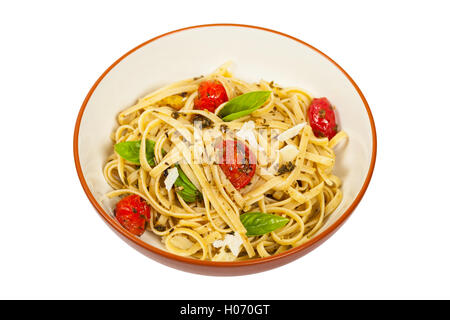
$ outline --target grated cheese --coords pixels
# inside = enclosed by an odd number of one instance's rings
[[[251,147],[256,149],[263,150],[263,148],[262,147],[258,145],[256,138],[253,131],[255,128],[255,123],[251,120],[246,122],[245,122],[243,126],[241,128],[236,134],[237,137],[243,140],[248,142]]]
[[[164,181],[167,191],[171,191],[170,190],[177,179],[179,175],[178,173],[178,169],[175,167],[168,170],[168,175]]]
[[[278,141],[285,141],[289,139],[294,137],[299,134],[301,130],[306,125],[306,121],[295,126],[290,128],[282,133],[278,136]]]
[[[239,233],[235,232],[234,235],[228,234],[226,234],[224,240],[215,240],[212,245],[216,248],[220,248],[226,246],[228,246],[231,251],[233,255],[237,257],[240,251],[240,247],[243,243],[243,241]]]
[[[279,150],[282,160],[282,162],[289,162],[294,160],[295,159],[299,152],[298,148],[292,145],[286,145],[286,146]]]

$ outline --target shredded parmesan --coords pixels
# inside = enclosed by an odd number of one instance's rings
[[[294,137],[300,133],[300,132],[306,124],[306,121],[295,126],[290,128],[282,133],[278,136],[278,141],[285,141]]]
[[[292,161],[295,159],[299,152],[298,148],[292,145],[286,145],[286,146],[279,150],[281,156],[282,162],[287,162]]]
[[[215,240],[212,245],[216,248],[225,247],[223,246],[228,246],[231,251],[233,255],[237,257],[240,251],[240,248],[243,243],[243,241],[239,233],[235,232],[234,235],[228,234],[226,234],[224,240]]]
[[[169,191],[173,186],[179,175],[178,172],[178,170],[175,166],[174,168],[168,169],[168,175],[164,181],[167,191]]]

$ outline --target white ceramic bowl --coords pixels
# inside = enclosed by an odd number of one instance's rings
[[[140,251],[161,262],[186,271],[213,274],[243,274],[266,270],[288,262],[306,253],[329,237],[345,220],[360,201],[370,180],[374,167],[376,152],[376,136],[374,122],[368,105],[362,93],[349,75],[332,60],[318,50],[295,38],[272,30],[250,26],[221,24],[191,27],[171,32],[150,40],[127,53],[114,63],[96,82],[84,101],[77,120],[74,138],[74,148],[75,162],[80,180],[86,193],[96,209],[115,231]],[[326,96],[337,107],[339,126],[349,134],[349,142],[337,148],[335,172],[342,180],[343,202],[312,240],[303,245],[273,257],[233,263],[202,261],[176,256],[164,250],[158,237],[147,233],[140,238],[135,237],[122,228],[112,217],[112,205],[103,195],[111,189],[103,177],[102,170],[108,156],[112,151],[111,133],[116,126],[116,116],[122,110],[135,103],[138,98],[153,90],[175,81],[212,72],[217,67],[230,59],[233,63],[233,70],[236,76],[248,81],[273,80],[283,86],[300,86],[317,97]]]

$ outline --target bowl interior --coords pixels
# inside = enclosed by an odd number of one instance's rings
[[[103,195],[112,189],[104,180],[102,170],[107,158],[112,153],[112,143],[110,135],[116,126],[116,116],[120,111],[135,103],[138,98],[151,91],[175,81],[212,72],[217,67],[230,59],[233,63],[232,70],[236,76],[247,81],[272,80],[282,86],[297,86],[301,87],[316,97],[326,96],[336,106],[340,128],[346,131],[349,136],[348,142],[337,146],[335,172],[342,180],[343,201],[327,222],[316,235],[317,236],[337,220],[353,203],[362,187],[368,173],[372,156],[372,134],[370,120],[363,101],[355,87],[339,68],[324,56],[308,46],[286,36],[260,29],[238,26],[210,26],[184,30],[166,35],[144,45],[124,58],[108,72],[98,84],[87,103],[80,123],[78,141],[78,150],[80,166],[87,185],[94,198],[108,214],[113,215],[114,200],[108,200]],[[164,249],[158,237],[147,232],[140,238],[157,248]]]

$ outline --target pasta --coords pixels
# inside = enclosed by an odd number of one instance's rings
[[[116,147],[103,168],[104,177],[113,190],[106,195],[111,198],[138,195],[152,208],[145,230],[158,235],[168,252],[197,259],[217,261],[235,261],[274,255],[300,245],[312,238],[342,201],[341,179],[332,173],[336,159],[333,147],[348,136],[342,130],[332,138],[316,135],[308,120],[308,107],[314,98],[305,91],[295,87],[281,87],[271,82],[248,83],[233,76],[229,69],[229,64],[225,64],[207,76],[191,78],[171,84],[142,97],[136,104],[122,111],[118,116],[118,126],[111,136],[114,144],[129,147],[136,141],[134,159]],[[213,81],[224,87],[229,102],[249,93],[259,92],[262,103],[253,109],[248,106],[241,116],[240,110],[224,117],[222,113],[233,109],[230,103],[224,102],[212,112],[196,108],[201,82]],[[229,154],[227,141],[234,141],[234,146],[244,154],[245,163],[237,165],[242,175],[234,180],[221,161]],[[238,185],[245,178],[250,180],[244,185]],[[254,235],[246,224],[253,225]]]

